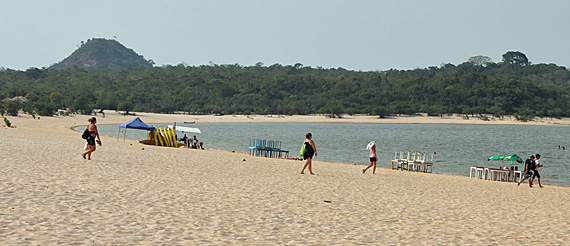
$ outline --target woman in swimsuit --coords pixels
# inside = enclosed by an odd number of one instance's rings
[[[303,159],[307,161],[306,162],[300,174],[304,174],[304,170],[308,167],[308,169],[311,175],[315,175],[312,171],[312,161],[313,155],[317,157],[317,150],[312,139],[312,137],[311,133],[307,133],[309,134],[306,134],[306,138],[303,143],[305,146],[305,152],[303,156]]]
[[[376,164],[377,160],[376,151],[376,146],[375,141],[372,141],[367,147],[367,149],[370,149],[370,156],[369,154],[370,160],[370,165],[364,169],[362,171],[363,175],[370,167],[373,167],[373,174],[375,174]]]
[[[97,118],[93,117],[87,120],[90,123],[87,128],[89,132],[89,137],[87,138],[88,150],[88,151],[82,154],[83,159],[91,160],[91,153],[95,151],[96,150],[96,146],[95,142],[101,146],[101,141],[98,132],[96,124],[96,119]]]

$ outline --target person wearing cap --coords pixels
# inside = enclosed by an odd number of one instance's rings
[[[538,168],[542,167],[543,165],[540,164],[540,154],[536,154],[535,165],[533,166],[531,166],[531,168],[534,167],[534,169],[532,169],[533,173],[533,175],[529,182],[532,184],[534,180],[535,176],[537,178],[538,182],[540,188],[543,188],[540,181],[540,175],[538,171]]]
[[[368,144],[367,149],[370,149],[370,156],[369,154],[370,161],[370,165],[364,169],[362,171],[363,175],[369,168],[373,167],[373,174],[375,174],[377,160],[376,151],[376,143],[377,142],[373,141]]]
[[[532,187],[532,184],[531,179],[530,179],[532,175],[531,166],[536,164],[534,162],[535,156],[533,155],[531,155],[529,159],[526,159],[525,164],[524,175],[517,185],[517,186],[521,186],[520,185],[524,180],[529,179],[529,187],[533,188]]]

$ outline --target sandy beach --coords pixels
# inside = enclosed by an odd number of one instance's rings
[[[552,118],[540,118],[536,117],[534,120],[525,122],[519,121],[512,117],[506,116],[500,119],[487,115],[489,120],[482,120],[476,117],[470,117],[466,119],[458,115],[438,117],[436,116],[428,116],[425,114],[419,114],[416,116],[389,116],[385,118],[379,118],[378,116],[362,115],[344,115],[343,118],[330,118],[323,115],[254,115],[224,115],[220,116],[208,115],[163,114],[147,113],[136,113],[136,116],[123,116],[115,112],[106,112],[108,117],[102,124],[117,124],[126,123],[125,119],[132,119],[139,116],[144,122],[153,123],[192,122],[201,123],[239,123],[251,122],[260,123],[269,122],[273,123],[284,122],[317,123],[366,123],[389,124],[461,124],[484,125],[551,125],[570,126],[570,118],[564,118],[560,119]],[[77,125],[85,125],[78,122]]]
[[[197,244],[214,245],[424,245],[444,244],[465,245],[519,245],[523,244],[566,245],[570,242],[570,187],[547,186],[542,189],[508,183],[470,179],[466,177],[378,169],[375,175],[361,173],[362,166],[347,165],[314,161],[313,170],[317,175],[299,175],[303,162],[256,157],[223,151],[168,148],[142,145],[135,141],[118,141],[114,138],[102,136],[103,145],[94,152],[91,161],[82,159],[84,141],[72,127],[86,125],[88,116],[32,118],[28,115],[8,118],[16,128],[0,127],[0,245],[193,245]],[[342,119],[332,119],[318,116],[205,116],[136,113],[145,123],[167,123],[187,121],[206,122],[332,122],[456,124],[525,124],[570,125],[570,120],[545,119],[524,123],[510,119],[490,121],[457,117],[397,117],[382,119],[372,116],[348,116]],[[110,113],[104,118],[98,115],[98,124],[122,124],[135,117]]]

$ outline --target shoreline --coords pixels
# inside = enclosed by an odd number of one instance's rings
[[[491,120],[482,120],[475,117],[469,117],[469,119],[464,119],[458,115],[438,117],[424,114],[420,114],[412,116],[389,116],[385,118],[379,118],[378,116],[364,115],[347,115],[342,118],[330,118],[325,115],[224,115],[220,116],[214,115],[163,114],[161,113],[132,112],[136,115],[130,115],[124,116],[115,111],[105,113],[106,117],[104,118],[99,114],[94,117],[114,121],[106,124],[119,124],[124,123],[139,116],[146,123],[171,123],[175,122],[180,123],[184,122],[207,123],[245,123],[252,122],[261,123],[265,122],[270,123],[277,123],[281,122],[285,123],[361,123],[384,124],[445,124],[468,125],[530,125],[553,126],[570,126],[570,118],[553,119],[536,117],[531,121],[524,122],[517,120],[510,116],[506,116],[502,119],[496,119],[492,116],[484,115]],[[90,117],[84,115],[66,116],[69,117]],[[57,115],[55,118],[66,118]]]
[[[294,116],[274,117],[262,115],[255,116],[233,115],[226,116],[200,115],[201,117],[195,117],[196,123],[340,123],[356,123],[369,124],[373,121],[366,121],[366,119],[375,118],[372,120],[383,120],[373,116],[362,116],[342,122],[334,122],[343,119],[331,119],[324,116]],[[197,116],[195,115],[163,114],[147,113],[138,113],[134,116],[124,116],[116,114],[113,118],[114,122],[117,118],[130,117],[119,123],[107,123],[99,125],[115,125],[125,123],[129,120],[139,117],[144,120],[151,120],[146,124],[157,124],[174,123],[169,120],[180,120],[176,118],[187,116]],[[479,124],[475,123],[455,124],[456,123],[425,122],[425,116],[411,116],[419,118],[416,121],[423,123],[409,123],[403,122],[407,117],[405,116],[395,119],[396,123],[392,122],[384,122],[375,124],[444,124],[467,125],[533,125],[550,126],[553,124],[544,123],[540,124],[536,123],[520,122],[513,124],[489,124],[485,122]],[[319,161],[324,163],[345,165],[350,166],[367,166],[369,163],[361,164],[357,164],[323,161]],[[431,174],[461,177],[467,178],[469,181],[469,176],[460,175],[445,173],[429,173]],[[230,154],[236,152],[247,155],[247,152],[218,149],[209,149],[224,152]],[[566,188],[570,188],[569,186],[546,184],[552,186]],[[379,169],[392,170],[391,168],[382,167],[378,166]],[[136,140],[131,140],[134,143],[145,146]],[[77,132],[74,128],[82,125],[70,127],[72,131]],[[299,161],[297,160],[292,160],[282,159],[289,161]],[[554,126],[564,126],[558,124]],[[88,118],[93,116],[84,116]],[[113,138],[113,136],[105,136]],[[193,126],[191,124],[186,126]]]
[[[415,120],[421,123],[411,123],[403,122],[408,116],[396,118],[394,122],[380,122],[372,123],[374,119],[379,120],[376,116],[362,116],[350,119],[349,121],[335,122],[344,119],[332,119],[325,116],[291,116],[275,117],[263,115],[250,116],[240,115],[216,116],[214,115],[194,115],[172,114],[142,113],[136,113],[136,115],[124,116],[113,111],[112,118],[112,123],[98,124],[101,125],[116,125],[125,123],[137,117],[146,120],[151,120],[146,124],[157,124],[174,123],[170,120],[181,120],[178,118],[186,116],[195,117],[195,123],[288,123],[333,123],[378,124],[443,124],[466,125],[511,125],[554,126],[566,126],[566,125],[546,123],[515,122],[502,124],[489,124],[488,122],[478,123],[464,123],[434,122],[426,121],[425,118],[433,118],[435,117],[417,116],[409,116],[412,117],[420,117]],[[362,165],[345,163],[322,161],[324,163],[331,163],[350,166],[367,166],[367,164]],[[429,173],[435,174],[469,178],[469,176],[439,173]],[[77,132],[74,128],[88,125],[75,125],[68,128],[72,131]],[[212,150],[224,152],[231,154],[232,150],[212,149]],[[551,186],[566,188],[570,188],[570,186],[557,185],[547,184]],[[131,139],[127,141],[132,141],[138,145],[145,146],[136,140]],[[557,120],[563,122],[568,121],[570,126],[570,118],[567,119]],[[81,115],[77,116],[82,117],[89,118],[94,116]],[[392,169],[378,166],[377,168],[381,168],[387,170],[392,170]],[[103,118],[99,116],[95,116],[100,120],[111,118]],[[239,153],[246,154],[248,153],[238,151]],[[53,117],[56,118],[67,118],[65,117]],[[106,137],[115,138],[112,136],[104,136]],[[368,118],[374,118],[372,121]],[[287,160],[291,162],[296,160]]]
[[[520,245],[521,241],[534,244],[564,244],[570,240],[567,230],[567,213],[570,196],[568,187],[545,185],[544,189],[528,188],[528,183],[519,187],[512,183],[482,181],[454,175],[436,175],[377,168],[375,175],[361,173],[361,166],[348,164],[314,161],[315,175],[299,175],[303,162],[292,162],[218,150],[198,150],[139,145],[136,140],[118,141],[112,137],[102,136],[103,145],[94,152],[91,162],[81,158],[84,141],[72,127],[86,124],[88,116],[33,118],[26,115],[20,117],[7,117],[17,128],[0,128],[0,154],[3,158],[0,192],[0,229],[3,233],[0,244],[11,245],[94,244],[106,245],[145,244],[258,244],[266,245],[305,244],[349,245],[358,244],[413,244]],[[188,121],[177,117],[144,114],[141,120],[156,123],[169,123],[175,121]],[[110,117],[97,117],[100,124],[118,124],[126,122],[136,117]],[[529,212],[533,214],[532,223],[520,223],[527,221]]]

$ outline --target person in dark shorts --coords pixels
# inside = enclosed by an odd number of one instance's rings
[[[85,140],[87,140],[88,148],[87,152],[83,153],[82,156],[84,159],[91,160],[91,153],[95,151],[96,149],[96,143],[100,145],[101,147],[101,141],[98,132],[97,128],[96,123],[97,122],[95,117],[91,117],[93,118],[88,119],[89,124],[87,128],[87,129],[89,133],[89,137]]]
[[[96,144],[96,133],[94,132],[90,132],[90,136],[87,138],[87,142],[88,146],[95,146]]]
[[[529,179],[529,187],[533,188],[532,187],[532,185],[531,178],[533,173],[531,172],[532,165],[535,165],[534,158],[536,158],[532,155],[531,154],[530,158],[525,161],[525,165],[524,174],[523,178],[521,179],[517,185],[517,186],[521,186],[520,185],[524,180]]]
[[[189,139],[186,135],[185,133],[183,138],[180,139],[183,141],[185,147],[188,147],[188,143]]]
[[[543,188],[540,181],[540,175],[538,171],[538,168],[542,167],[543,165],[540,164],[540,154],[536,154],[535,165],[534,164],[534,169],[531,169],[533,172],[532,178],[531,178],[529,182],[532,183],[533,183],[535,177],[537,178],[538,182],[540,188]],[[530,167],[532,168],[532,166]]]
[[[300,174],[304,174],[305,168],[309,167],[308,168],[308,169],[311,175],[315,175],[312,171],[312,161],[313,155],[317,157],[317,150],[314,143],[312,139],[312,134],[307,132],[306,137],[306,138],[303,143],[305,146],[305,152],[303,156],[303,159],[307,161],[306,162],[302,169],[302,170]]]
[[[370,153],[369,155],[370,161],[370,165],[364,169],[362,171],[363,175],[369,168],[373,167],[373,174],[375,174],[377,158],[376,151],[376,143],[377,142],[373,141],[368,144],[367,149],[370,149]]]

